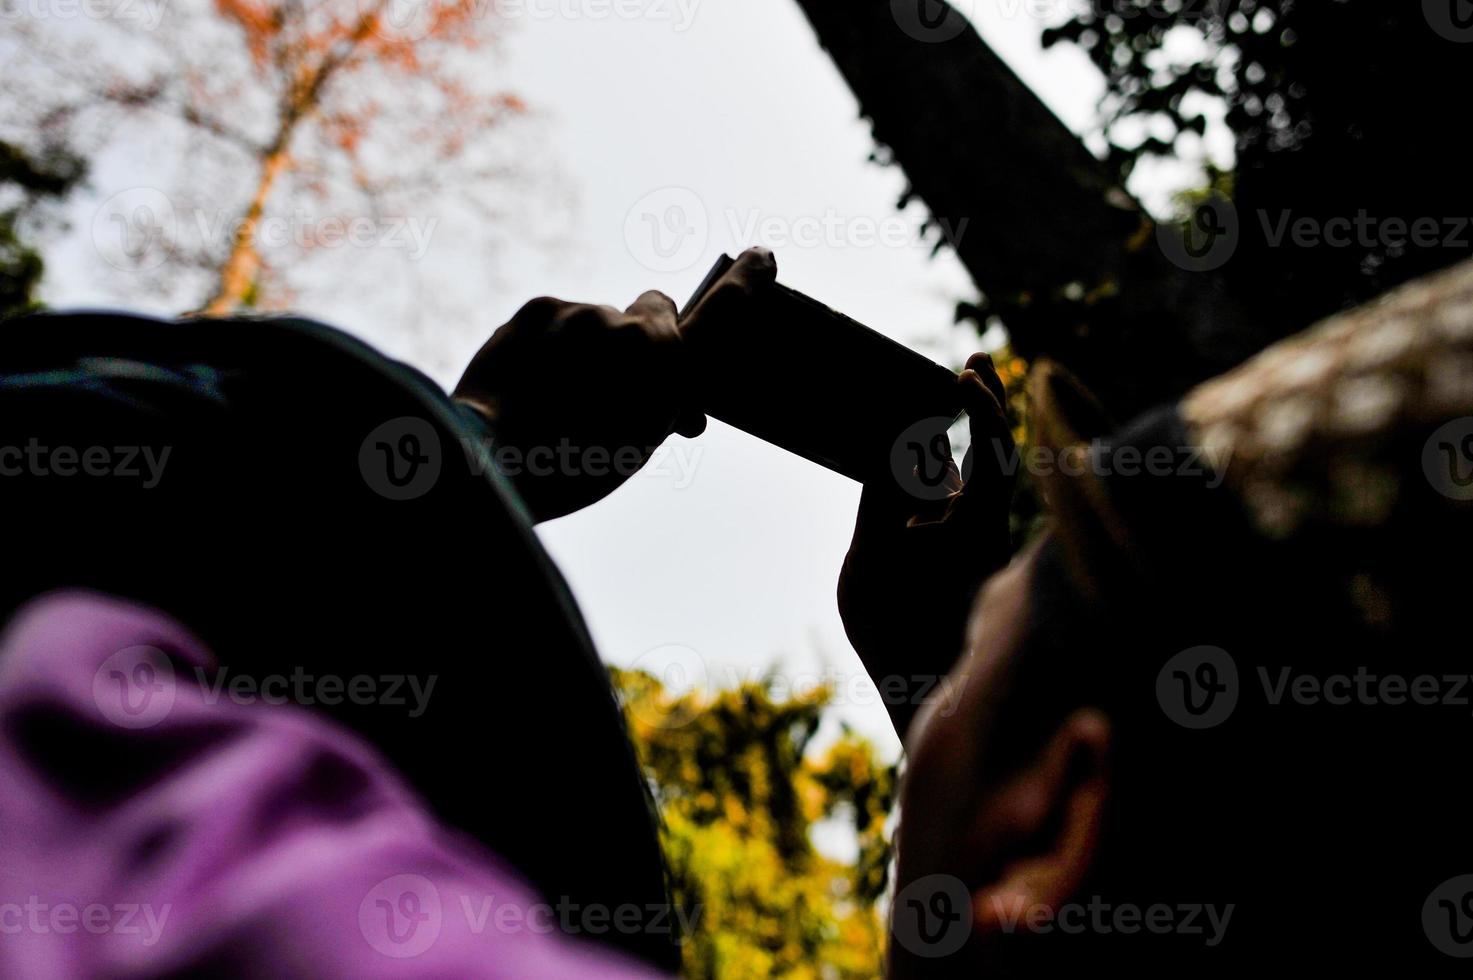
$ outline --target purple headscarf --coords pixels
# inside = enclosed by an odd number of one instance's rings
[[[181,972],[233,975],[380,977],[637,977],[647,973],[594,944],[570,940],[555,927],[573,914],[590,935],[635,924],[643,909],[571,910],[547,903],[490,855],[442,828],[375,752],[336,725],[302,707],[242,702],[196,679],[213,658],[185,629],[164,614],[94,594],[69,592],[38,599],[15,616],[0,639],[0,977],[145,976]]]

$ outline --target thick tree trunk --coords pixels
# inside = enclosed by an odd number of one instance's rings
[[[387,4],[387,0],[381,0],[371,9],[363,11],[351,34],[342,45],[314,65],[303,65],[284,103],[276,136],[261,157],[261,167],[256,189],[232,244],[231,250],[222,266],[216,291],[200,310],[203,315],[217,316],[228,315],[239,309],[257,282],[261,264],[256,234],[271,193],[290,163],[290,145],[299,124],[318,109],[324,88],[362,42],[371,35],[376,18]]]
[[[1268,339],[1249,327],[1214,275],[1177,268],[1159,247],[1154,223],[1105,165],[1070,132],[963,20],[940,0],[797,0],[873,124],[875,140],[889,149],[944,234],[951,231],[955,249],[985,299],[984,310],[1001,316],[1021,356],[1053,356],[1086,378],[1118,416],[1139,410],[1233,364]]]
[[[219,280],[214,295],[202,306],[201,313],[210,316],[230,315],[241,307],[255,284],[259,274],[261,262],[257,244],[257,231],[271,193],[290,160],[288,149],[292,128],[287,124],[262,159],[260,174],[255,191],[245,214],[235,233],[230,252],[221,267]]]

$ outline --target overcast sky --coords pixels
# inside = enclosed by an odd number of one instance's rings
[[[819,222],[848,231],[817,243],[773,240],[783,281],[943,361],[959,362],[972,342],[950,323],[956,299],[973,295],[965,272],[949,251],[936,257],[913,235],[923,215],[919,206],[903,217],[893,209],[905,183],[899,171],[866,163],[873,144],[853,98],[793,0],[705,0],[684,31],[655,21],[532,22],[513,39],[517,79],[531,101],[554,114],[553,156],[569,162],[579,185],[579,262],[564,269],[529,267],[524,291],[626,302],[644,288],[660,288],[683,302],[719,253],[740,251],[749,227],[782,229],[799,239]],[[843,634],[834,601],[835,579],[851,533],[859,486],[714,421],[699,440],[672,439],[671,476],[642,475],[601,504],[544,528],[543,538],[570,579],[607,660],[657,666],[699,656],[710,680],[720,683],[782,664],[784,679],[799,687],[825,677],[837,683],[841,715],[894,751],[888,721]],[[1089,125],[1100,89],[1099,77],[1075,50],[1042,54],[1036,21],[993,15],[979,22],[986,36],[1062,117],[1079,128]],[[704,248],[686,244],[668,262],[686,266],[666,273],[636,217],[699,201],[695,227],[708,229]],[[883,222],[887,245],[866,244],[864,220]],[[694,482],[679,488],[678,451],[694,464]]]
[[[590,0],[519,0],[503,9],[512,19],[498,69],[536,113],[537,144],[528,147],[528,167],[546,167],[572,201],[552,226],[513,230],[492,271],[470,267],[449,235],[434,240],[427,260],[488,288],[477,323],[415,334],[384,318],[371,293],[346,289],[302,296],[303,312],[328,320],[424,368],[448,387],[484,335],[530,297],[544,294],[624,306],[643,290],[657,287],[683,302],[717,255],[758,243],[775,247],[783,281],[955,367],[975,343],[950,323],[955,300],[973,295],[961,266],[948,251],[932,260],[929,243],[917,239],[921,208],[899,215],[893,208],[904,184],[900,171],[866,163],[872,144],[855,102],[792,0],[639,0],[637,16],[620,16]],[[715,422],[697,441],[673,438],[664,459],[608,499],[576,515],[540,528],[543,539],[569,579],[607,661],[656,667],[675,662],[720,684],[781,665],[784,678],[799,687],[826,678],[838,685],[839,714],[894,752],[897,745],[837,619],[835,580],[851,532],[858,486]],[[1051,6],[1014,1],[975,4],[974,21],[991,44],[1074,130],[1087,130],[1094,120],[1101,79],[1076,49],[1040,50],[1038,12]],[[109,301],[71,241],[58,248],[44,296],[56,306]],[[127,162],[104,167],[91,193],[105,197],[108,182],[130,185]],[[1162,201],[1173,174],[1151,180],[1147,196]],[[845,406],[834,405],[832,422],[841,423]]]

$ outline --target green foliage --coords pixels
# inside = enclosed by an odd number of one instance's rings
[[[885,889],[890,852],[886,824],[895,799],[896,769],[880,762],[869,742],[848,731],[822,749],[813,744],[831,692],[820,690],[783,700],[775,698],[772,685],[748,683],[731,690],[674,694],[648,673],[613,670],[613,679],[624,701],[631,733],[662,813],[664,842],[676,900],[696,924],[684,947],[685,974],[694,978],[870,978],[880,974],[883,930],[875,904]],[[813,830],[820,822],[839,825],[857,843],[857,859],[847,863],[820,853],[813,845]]]
[[[0,317],[27,312],[35,308],[34,292],[43,274],[44,266],[39,254],[21,240],[17,227],[20,217],[18,208],[0,212]]]
[[[16,146],[0,141],[0,189],[13,188],[20,192],[20,203],[0,211],[0,317],[26,312],[37,307],[34,295],[44,271],[44,262],[34,247],[24,241],[21,233],[22,223],[29,210],[38,200],[63,197],[81,178],[84,169],[80,161],[65,152],[50,150],[34,158]]]

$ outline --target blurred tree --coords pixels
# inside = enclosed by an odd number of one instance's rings
[[[613,678],[624,702],[631,733],[663,816],[663,837],[677,901],[694,926],[683,947],[686,975],[695,978],[872,978],[880,973],[883,930],[876,903],[886,887],[889,852],[887,821],[894,801],[896,769],[879,762],[870,743],[847,730],[822,750],[812,744],[832,692],[821,690],[779,697],[772,683],[744,683],[738,689],[673,694],[652,674],[614,669]],[[816,825],[854,841],[856,859],[844,862],[819,852],[812,843]]]
[[[108,18],[59,31],[45,17],[14,22],[25,44],[8,46],[6,75],[19,86],[6,96],[9,129],[96,147],[121,136],[168,148],[150,171],[153,187],[129,189],[110,201],[94,233],[105,259],[139,276],[156,294],[171,295],[187,278],[194,306],[219,315],[253,304],[280,306],[291,299],[300,264],[307,255],[334,245],[396,247],[411,252],[426,243],[437,213],[489,217],[497,210],[488,190],[516,168],[493,135],[525,109],[520,99],[491,85],[483,50],[495,41],[494,6],[472,0],[325,0],[313,4],[292,0],[194,0],[190,3],[121,7]],[[352,263],[339,263],[339,285],[352,271]]]
[[[38,305],[34,295],[45,267],[40,254],[25,238],[24,222],[42,203],[64,197],[82,178],[85,168],[81,160],[62,149],[52,146],[35,158],[13,145],[0,140],[0,213],[0,317],[29,311]]]

